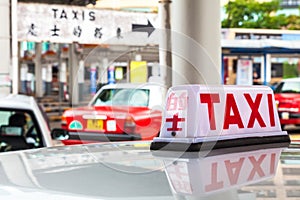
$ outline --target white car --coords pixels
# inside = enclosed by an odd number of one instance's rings
[[[150,141],[135,141],[127,142],[103,143],[84,145],[63,146],[22,151],[0,153],[0,198],[7,200],[38,200],[42,199],[53,200],[75,200],[100,199],[115,200],[119,199],[134,200],[170,200],[174,199],[241,200],[268,199],[274,199],[278,200],[289,199],[287,195],[293,195],[291,199],[299,199],[299,165],[297,158],[299,151],[282,151],[285,147],[280,144],[267,146],[259,145],[225,149],[207,152],[188,152],[190,153],[158,151],[150,152]]]
[[[52,142],[49,124],[47,120],[46,116],[42,109],[37,103],[34,98],[30,96],[9,94],[0,98],[0,151],[7,151],[27,149],[53,146],[53,142]]]
[[[287,132],[281,131],[277,113],[266,110],[264,114],[268,114],[275,128],[265,131],[263,126],[254,130],[262,130],[262,132],[240,131],[237,135],[235,126],[228,131],[228,135],[201,136],[212,121],[213,117],[207,117],[206,123],[202,123],[205,115],[212,114],[199,105],[203,103],[209,107],[211,100],[218,100],[219,94],[227,93],[232,102],[237,103],[234,99],[233,90],[238,103],[243,102],[242,107],[246,103],[252,106],[242,113],[250,113],[261,117],[253,108],[260,100],[252,101],[249,93],[258,94],[259,98],[264,94],[264,107],[270,107],[274,112],[275,102],[271,104],[273,100],[271,90],[265,86],[252,88],[242,87],[236,88],[228,87],[224,90],[220,90],[220,86],[208,89],[203,86],[192,85],[172,87],[167,94],[166,108],[164,112],[162,121],[170,123],[161,127],[159,136],[150,141],[105,142],[81,145],[64,146],[34,149],[24,151],[6,152],[0,154],[0,199],[54,199],[103,199],[114,200],[118,199],[147,200],[194,199],[237,200],[270,199],[299,199],[299,176],[300,170],[299,153],[299,146],[292,147]],[[190,132],[182,130],[183,126],[179,127],[178,122],[185,122],[182,118],[184,108],[192,117],[195,112],[202,115],[197,119],[186,116],[186,125],[190,127],[197,127]],[[235,123],[233,118],[237,116],[237,104],[221,102],[224,107],[230,105],[227,113],[232,123]],[[65,137],[69,131],[55,128],[52,132],[53,137]],[[236,137],[230,140],[229,135],[234,133]],[[230,111],[235,109],[235,115],[231,115]],[[214,93],[206,93],[212,89]],[[181,135],[177,134],[181,131]]]

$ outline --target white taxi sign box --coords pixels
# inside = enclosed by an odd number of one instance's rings
[[[182,85],[171,87],[168,91],[160,134],[160,136],[155,138],[150,146],[152,150],[164,149],[163,150],[197,151],[205,147],[214,149],[233,146],[238,146],[269,143],[276,142],[289,142],[290,140],[286,131],[282,131],[276,109],[273,91],[268,86],[244,86],[222,85],[211,86],[203,85]]]
[[[224,194],[224,199],[232,199],[232,196],[226,198],[227,191],[230,190],[239,189],[243,186],[260,182],[274,177],[277,169],[280,156],[284,145],[280,148],[270,148],[230,153],[205,157],[191,158],[162,158],[165,166],[165,171],[173,194],[197,197],[212,197],[217,194]],[[231,196],[234,193],[230,193]]]

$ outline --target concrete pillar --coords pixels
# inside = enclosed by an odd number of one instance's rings
[[[104,58],[103,57],[102,62],[99,66],[98,77],[100,83],[103,84],[107,84],[108,82],[108,65],[109,63],[108,58]]]
[[[209,1],[205,0],[177,0],[172,2],[171,7],[172,13],[171,17],[172,37],[172,85],[192,83],[211,84],[221,84],[221,32],[220,9],[220,0]]]
[[[263,85],[267,85],[271,80],[271,54],[265,54],[262,56],[261,67],[261,80]]]
[[[62,65],[65,65],[65,69],[66,67],[65,60],[67,56],[63,56],[62,47],[63,49],[63,44],[59,44],[57,52],[58,58],[58,80],[59,84],[58,89],[58,98],[59,104],[63,99],[64,101],[64,84],[67,84],[65,83],[61,83],[61,79],[62,80],[66,79],[66,73],[65,76],[62,72]],[[51,42],[49,45],[49,49],[51,49]],[[61,113],[62,112],[58,113],[61,114]]]
[[[60,66],[59,67],[59,90],[60,100],[65,100],[65,94],[67,79],[67,66],[65,61],[62,61]]]
[[[30,72],[31,73],[27,73],[27,95],[32,95],[30,96],[34,95],[35,89],[35,84],[34,86],[35,78],[34,74]]]
[[[76,54],[75,53],[75,44],[71,43],[73,44],[69,44],[69,58],[68,62],[69,70],[69,81],[70,79],[69,86],[69,96],[71,104],[72,105],[78,105],[79,103],[79,99],[78,84],[78,80],[77,75],[78,77],[79,63],[78,58]]]
[[[12,86],[12,90],[11,90],[13,94],[17,94],[19,91],[19,58],[18,51],[19,53],[18,39],[17,32],[18,34],[17,27],[17,5],[18,1],[16,0],[10,0],[11,6],[11,15],[10,13],[11,19],[9,21],[11,25],[11,49],[12,47],[11,54],[11,66],[13,70]],[[1,25],[2,27],[2,23],[1,21]]]
[[[43,90],[43,94],[44,96],[46,91],[46,87],[47,73],[47,66],[48,65],[44,64],[42,66],[41,72],[42,70],[42,81],[43,87],[42,85]]]
[[[266,72],[265,74],[266,66],[265,64],[266,60],[266,55],[265,53],[262,57],[261,55],[261,62],[260,73],[261,77],[260,75],[261,79],[261,83],[264,84],[265,78],[265,76]]]
[[[36,43],[35,48],[35,60],[34,58],[35,66],[35,96],[38,97],[43,97],[43,88],[42,71],[42,67],[41,63],[42,55],[41,57],[42,51],[42,43]]]
[[[19,86],[15,83],[19,80],[19,75],[18,68],[14,69],[14,71],[10,71],[10,67],[12,66],[11,59],[11,53],[12,51],[10,43],[11,43],[11,37],[10,33],[11,27],[10,13],[11,15],[10,4],[10,0],[1,0],[0,3],[0,22],[1,26],[0,31],[0,47],[1,45],[0,52],[1,57],[0,62],[0,78],[3,80],[7,79],[4,77],[11,77],[13,85],[17,87]],[[0,93],[2,94],[6,94],[10,93],[10,88],[7,84],[6,86],[0,86]],[[14,92],[18,93],[18,90]],[[12,4],[14,1],[12,0]]]
[[[271,63],[272,65],[271,58],[271,54],[267,54],[266,57],[266,80],[265,78],[266,82],[265,80],[264,85],[268,85],[266,84],[270,83],[271,79]]]
[[[46,70],[45,90],[45,94],[47,95],[51,95],[52,91],[52,64],[48,64]]]
[[[171,1],[169,0],[160,0],[159,3],[158,12],[160,20],[160,27],[159,34],[160,38],[159,45],[159,55],[160,71],[160,75],[164,81],[165,86],[168,88],[172,86],[172,62],[171,41],[171,12],[170,7]]]
[[[83,101],[84,99],[84,61],[82,60],[79,61],[79,66],[77,75],[78,85],[78,89],[79,101]]]
[[[27,81],[28,65],[26,63],[22,63],[21,65],[20,74],[21,88],[21,92],[22,94],[26,94],[27,92]]]

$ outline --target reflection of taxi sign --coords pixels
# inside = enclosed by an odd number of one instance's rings
[[[219,154],[202,157],[198,155],[198,157],[194,157],[193,151],[186,153],[184,157],[158,156],[163,160],[166,170],[165,170],[173,193],[177,195],[185,195],[193,197],[196,199],[203,197],[211,197],[208,199],[219,199],[221,191],[223,199],[241,199],[233,197],[238,197],[238,191],[226,193],[227,190],[233,191],[234,188],[239,188],[245,185],[257,183],[270,178],[275,175],[281,153],[281,151],[288,145],[284,144],[279,144],[276,148],[262,144],[259,149],[249,146],[249,149],[244,148],[243,151],[239,152],[240,147],[236,147],[231,153]]]
[[[255,144],[261,144],[273,142],[289,142],[289,138],[287,132],[281,129],[272,89],[266,86],[228,86],[182,85],[170,88],[168,92],[160,136],[154,139],[151,145],[152,150],[162,149],[167,150],[177,150],[198,151],[202,147],[204,143],[212,143],[214,148],[219,148],[233,146],[239,146]]]

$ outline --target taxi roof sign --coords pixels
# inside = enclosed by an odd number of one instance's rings
[[[273,91],[268,86],[248,86],[218,85],[214,86],[200,85],[183,85],[171,87],[168,91],[161,129],[159,137],[154,138],[150,148],[153,150],[161,149],[166,150],[175,150],[198,151],[205,144],[211,143],[213,149],[226,147],[268,143],[273,142],[290,142],[287,132],[281,130],[278,114],[276,109]]]

